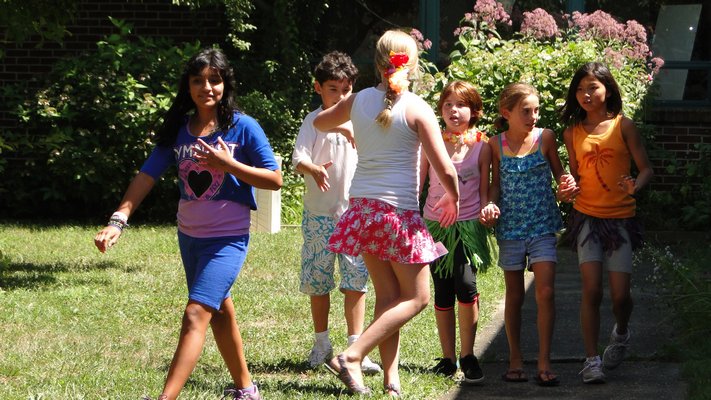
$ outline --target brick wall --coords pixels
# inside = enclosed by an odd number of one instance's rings
[[[684,178],[678,175],[668,173],[666,169],[672,157],[668,157],[669,154],[679,160],[700,160],[700,155],[694,147],[695,144],[702,143],[711,145],[711,108],[662,108],[652,109],[646,119],[648,124],[652,125],[655,131],[655,143],[668,155],[651,153],[650,157],[655,171],[655,177],[651,186],[654,190],[669,191]],[[711,160],[701,160],[705,162],[711,162]]]
[[[107,16],[123,20],[133,25],[133,34],[149,37],[168,37],[178,42],[199,40],[204,45],[223,42],[228,28],[223,12],[217,8],[204,9],[192,12],[188,7],[174,6],[170,0],[120,0],[86,1],[80,0],[74,20],[66,28],[72,34],[65,37],[63,45],[46,42],[39,48],[37,39],[27,41],[21,44],[5,45],[6,55],[0,61],[0,88],[12,83],[23,81],[38,82],[51,70],[53,64],[59,59],[70,57],[95,49],[97,41],[109,34],[118,32]],[[12,127],[16,124],[4,110],[0,110],[0,127]]]

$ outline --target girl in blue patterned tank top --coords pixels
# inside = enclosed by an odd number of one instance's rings
[[[492,152],[492,177],[490,191],[490,201],[482,211],[483,217],[491,224],[496,224],[495,229],[500,252],[499,265],[504,271],[506,292],[505,297],[505,324],[510,353],[508,370],[501,377],[508,382],[520,382],[527,381],[520,344],[521,312],[525,293],[524,274],[526,267],[534,273],[536,295],[539,348],[536,381],[540,386],[553,386],[559,384],[559,378],[551,371],[550,350],[555,316],[554,293],[555,268],[557,261],[555,233],[562,228],[561,216],[556,201],[556,196],[567,199],[577,188],[572,176],[565,173],[558,155],[554,131],[535,127],[539,114],[539,100],[537,90],[528,84],[517,83],[506,86],[500,95],[498,103],[500,114],[495,126],[501,130],[507,122],[508,129],[490,140]],[[555,196],[551,186],[551,175],[558,183],[563,182]]]

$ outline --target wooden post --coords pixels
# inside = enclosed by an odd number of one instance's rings
[[[255,189],[255,196],[258,210],[251,212],[251,232],[262,232],[275,233],[280,231],[281,225],[281,190],[275,191],[271,190]],[[281,169],[282,160],[281,156],[276,155],[276,160]]]

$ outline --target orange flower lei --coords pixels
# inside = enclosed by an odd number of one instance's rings
[[[389,88],[397,95],[398,95],[409,86],[408,76],[409,70],[405,66],[409,60],[409,56],[405,53],[396,53],[393,51],[389,52],[390,67],[385,73],[388,79]]]
[[[474,129],[468,130],[463,133],[459,132],[443,131],[442,136],[444,141],[459,145],[464,144],[471,145],[477,142],[482,141],[482,138],[486,139],[486,136],[484,132]]]

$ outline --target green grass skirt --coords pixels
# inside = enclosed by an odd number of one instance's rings
[[[435,241],[440,241],[450,251],[446,255],[434,262],[435,266],[434,272],[444,278],[451,276],[453,271],[454,263],[454,250],[461,243],[463,244],[464,254],[470,264],[476,268],[478,272],[485,272],[492,263],[494,247],[490,231],[477,220],[458,221],[453,225],[447,228],[442,228],[438,222],[425,219],[426,224],[430,233]]]

